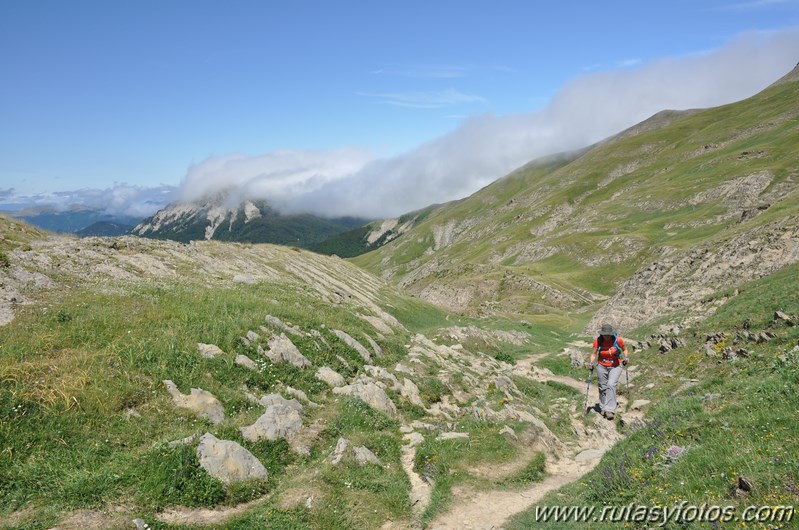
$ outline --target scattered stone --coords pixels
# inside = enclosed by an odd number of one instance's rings
[[[424,408],[424,404],[420,396],[420,392],[417,386],[408,378],[404,378],[403,385],[399,388],[400,394],[413,404]]]
[[[263,415],[251,426],[242,427],[239,429],[243,437],[248,440],[253,442],[266,439],[272,441],[282,438],[290,441],[302,426],[302,419],[299,412],[294,408],[281,404],[277,404],[268,407]]]
[[[758,334],[757,335],[756,343],[762,343],[767,342],[777,337],[772,333],[767,331],[764,331]]]
[[[644,389],[649,390],[655,387],[656,385],[654,383],[650,383],[646,385],[645,384]]]
[[[335,329],[331,331],[340,339],[346,344],[356,350],[360,355],[366,362],[371,362],[371,355],[369,351],[361,344],[355,339],[345,332],[340,330],[335,330]]]
[[[737,485],[738,489],[748,493],[750,493],[754,490],[754,485],[752,481],[746,477],[741,475],[742,476],[738,476]]]
[[[446,432],[448,433],[443,433],[436,437],[436,441],[441,441],[457,439],[469,439],[470,436],[469,433],[455,432]]]
[[[333,452],[328,456],[327,461],[334,465],[336,465],[342,461],[349,447],[349,443],[342,437],[340,437],[335,448]]]
[[[499,434],[506,434],[513,438],[514,439],[518,439],[517,435],[513,429],[506,425],[499,431]]]
[[[215,424],[221,423],[225,417],[224,408],[217,398],[211,393],[201,389],[191,388],[191,395],[185,395],[180,392],[175,384],[170,380],[163,381],[172,397],[176,406],[188,409],[195,413],[198,417],[206,419]]]
[[[412,368],[406,366],[401,363],[397,363],[394,369],[396,371],[394,372],[406,373],[410,375],[415,375],[415,373]]]
[[[408,446],[412,447],[416,447],[424,442],[424,437],[420,433],[416,432],[412,432],[404,435],[403,438],[408,440]]]
[[[795,326],[796,322],[794,318],[785,313],[781,311],[776,311],[774,315],[774,320],[777,322],[781,322],[791,327]]]
[[[260,338],[260,335],[251,330],[249,331],[248,331],[245,338],[251,342],[253,343],[257,342]]]
[[[364,446],[353,447],[353,451],[356,461],[361,465],[365,465],[369,463],[379,465],[381,464],[379,460],[373,452]]]
[[[272,337],[268,343],[269,350],[264,352],[259,345],[259,353],[265,356],[274,363],[288,362],[298,368],[306,368],[311,366],[310,361],[305,357],[302,354],[285,334]]]
[[[251,359],[247,356],[243,354],[238,354],[235,359],[236,364],[255,371],[259,371],[257,364]]]
[[[256,281],[252,276],[243,274],[238,274],[233,277],[232,281],[235,283],[254,284],[256,283]]]
[[[201,466],[212,476],[227,484],[248,479],[266,479],[268,474],[261,462],[245,448],[233,441],[219,440],[210,433],[206,433],[202,437],[197,448],[197,454]]]
[[[308,398],[306,393],[301,390],[292,388],[291,386],[287,386],[285,390],[287,394],[291,395],[301,400],[306,403],[311,407],[314,408],[318,407],[319,405],[315,403]]]
[[[291,326],[285,323],[280,319],[271,315],[265,317],[266,322],[287,332],[297,336],[302,336],[303,334],[299,328],[295,326]],[[321,334],[318,335],[321,337]]]
[[[340,355],[335,356],[339,362],[347,369],[350,371],[351,367],[349,363],[345,358]]]
[[[257,402],[266,408],[268,408],[274,405],[282,405],[290,408],[296,411],[301,415],[304,411],[304,407],[295,399],[288,400],[278,394],[268,394],[270,395],[265,395]]]
[[[436,426],[428,423],[422,422],[418,420],[415,420],[411,422],[410,426],[415,429],[421,429],[431,431],[437,428],[436,427]]]
[[[147,530],[149,527],[144,520],[140,518],[135,518],[137,519],[132,519],[131,522],[135,525],[137,530]]]
[[[364,334],[374,353],[376,357],[381,357],[383,353],[383,351],[381,347],[368,335]]]
[[[319,368],[315,374],[316,378],[327,384],[331,387],[343,387],[346,383],[345,378],[327,366],[324,366]]]
[[[127,419],[134,418],[142,418],[141,414],[133,408],[128,408],[125,412],[124,414]]]
[[[168,447],[172,448],[180,446],[184,446],[193,444],[197,439],[199,437],[199,433],[195,433],[185,438],[168,442]]]
[[[205,358],[209,359],[213,359],[216,357],[225,355],[225,352],[215,345],[211,344],[197,343],[198,349],[201,355]]]
[[[709,401],[713,400],[718,399],[721,397],[721,393],[706,393],[702,398],[703,401]]]
[[[384,390],[375,384],[376,383],[356,383],[346,386],[333,388],[333,393],[357,397],[373,408],[384,412],[393,418],[397,416],[397,409],[394,403],[389,399]]]
[[[631,410],[635,411],[636,410],[640,411],[645,406],[649,404],[651,402],[648,400],[641,399],[633,401],[630,411]]]

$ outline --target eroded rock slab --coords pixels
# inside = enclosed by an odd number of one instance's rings
[[[375,384],[376,383],[356,383],[342,387],[334,388],[332,393],[356,397],[363,401],[372,408],[382,411],[392,417],[397,417],[397,410],[396,406],[387,395],[384,390]]]
[[[225,414],[223,406],[215,396],[209,392],[201,389],[192,388],[190,395],[182,394],[171,380],[165,380],[163,382],[172,396],[176,406],[188,409],[195,413],[200,418],[207,419],[215,424],[221,423],[225,418]]]
[[[245,448],[233,441],[221,440],[209,433],[205,433],[201,438],[197,450],[197,454],[201,466],[212,476],[227,484],[248,479],[266,479],[268,475],[267,471],[261,462]]]
[[[324,366],[319,368],[315,374],[315,377],[329,385],[331,387],[343,387],[346,383],[345,379],[339,374],[337,372],[326,366]]]
[[[311,366],[310,361],[302,354],[285,334],[272,337],[268,342],[268,350],[264,351],[259,345],[259,353],[265,356],[274,363],[278,364],[283,362],[287,362],[298,368],[306,368]]]
[[[287,405],[277,404],[267,408],[265,413],[252,425],[239,428],[242,436],[249,441],[267,440],[274,441],[280,438],[290,441],[294,436],[302,427],[302,418],[300,414],[296,409]]]

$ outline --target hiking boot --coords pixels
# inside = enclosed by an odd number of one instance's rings
[[[605,412],[604,415],[605,418],[609,420],[613,420],[614,418],[614,412]]]

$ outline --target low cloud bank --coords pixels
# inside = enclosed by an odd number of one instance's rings
[[[187,200],[234,186],[237,197],[265,199],[286,212],[308,212],[326,216],[355,216],[373,218],[394,216],[432,204],[462,198],[531,160],[549,154],[581,148],[608,137],[665,109],[705,108],[740,100],[757,93],[793,68],[799,58],[799,30],[775,32],[752,32],[741,35],[720,49],[676,58],[667,58],[631,68],[588,74],[577,78],[562,88],[545,108],[534,112],[505,115],[484,114],[466,119],[455,130],[400,156],[371,160],[367,153],[353,148],[324,152],[279,152],[256,156],[233,155],[211,158],[191,168],[180,186],[179,197]]]
[[[130,217],[142,219],[153,214],[170,202],[175,200],[177,188],[171,186],[145,187],[119,184],[107,189],[86,188],[78,190],[29,195],[20,195],[13,193],[13,188],[3,197],[2,192],[0,195],[6,203],[4,206],[11,209],[18,209],[37,206],[53,206],[57,209],[65,210],[72,205],[80,205],[99,210],[110,215],[122,217]]]

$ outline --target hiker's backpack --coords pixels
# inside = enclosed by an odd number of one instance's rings
[[[613,344],[610,348],[615,348],[615,359],[621,361],[622,351],[618,343],[618,335],[614,333],[612,336],[613,338]],[[604,344],[601,333],[597,338],[597,342],[598,348],[597,354],[599,357],[599,351],[601,351]]]

